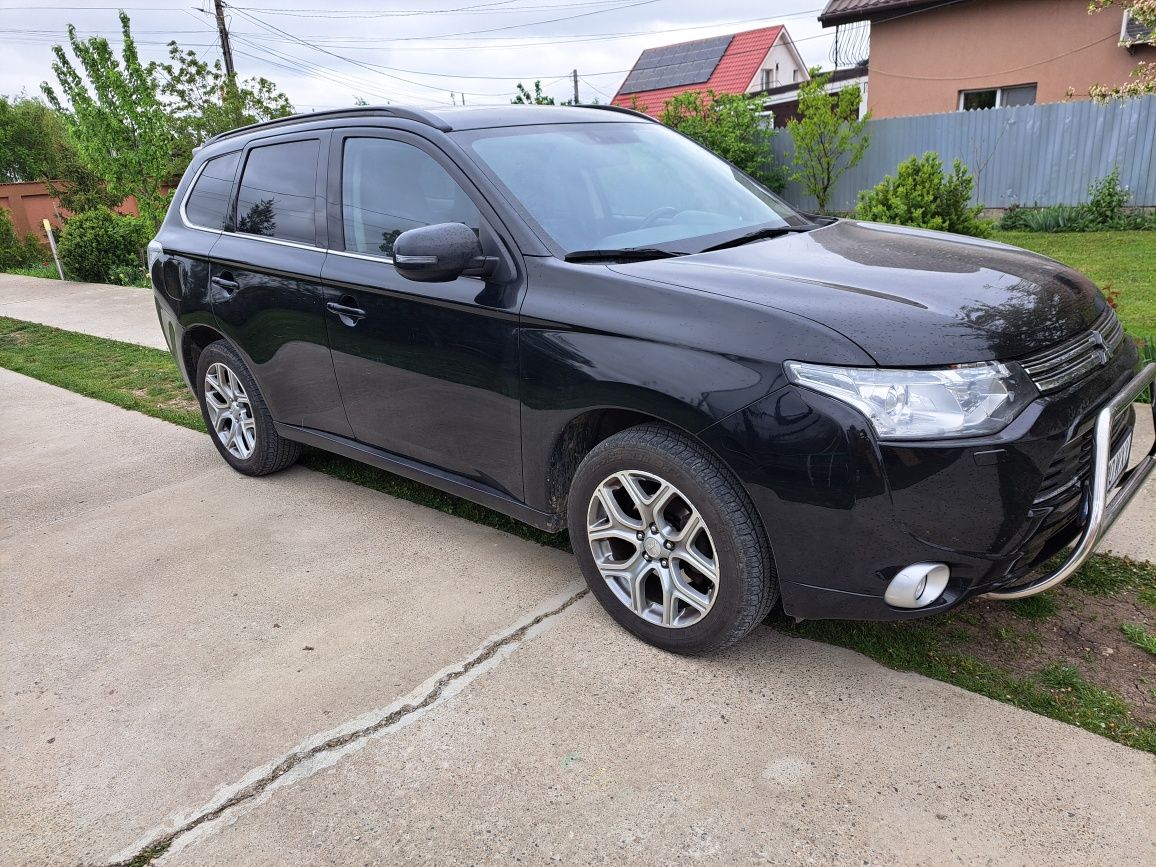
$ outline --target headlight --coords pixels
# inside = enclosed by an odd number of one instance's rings
[[[1002,429],[1038,395],[1036,388],[1018,364],[990,362],[959,365],[943,369],[913,370],[840,367],[789,361],[784,364],[789,381],[826,394],[851,405],[868,417],[880,439],[922,439],[973,436],[993,433]]]

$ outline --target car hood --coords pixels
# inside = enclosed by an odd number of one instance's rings
[[[1084,275],[1050,259],[1015,247],[968,237],[888,225],[843,220],[818,229],[708,253],[611,266],[622,274],[725,296],[798,314],[829,326],[856,343],[882,366],[921,366],[1014,358],[1038,351],[1089,328],[1106,304],[1096,286]]]

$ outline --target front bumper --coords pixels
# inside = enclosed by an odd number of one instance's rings
[[[1097,414],[1092,442],[1093,458],[1091,481],[1083,498],[1081,510],[1087,517],[1076,543],[1065,561],[1054,570],[1023,585],[992,591],[986,594],[987,598],[1002,600],[1020,599],[1038,594],[1061,584],[1074,574],[1090,556],[1098,543],[1156,468],[1156,439],[1138,463],[1125,471],[1118,481],[1114,495],[1109,485],[1109,465],[1113,452],[1113,430],[1115,420],[1124,413],[1130,411],[1132,403],[1146,391],[1156,425],[1156,363],[1150,363]]]
[[[790,386],[710,427],[702,436],[737,471],[762,518],[771,542],[785,611],[794,617],[881,620],[909,619],[945,611],[967,599],[985,593],[1017,593],[1036,567],[1079,538],[1082,562],[1154,467],[1153,451],[1121,479],[1119,493],[1105,492],[1107,470],[1094,459],[1105,441],[1119,447],[1133,424],[1132,399],[1151,383],[1152,367],[1135,377],[1136,350],[1129,343],[1102,369],[1069,390],[1038,399],[1003,431],[991,437],[920,443],[879,443],[865,419],[853,409],[824,395]],[[952,573],[946,589],[934,603],[918,609],[895,608],[883,599],[889,581],[907,565],[930,562],[947,563]],[[1097,497],[1103,500],[1098,529],[1086,533]],[[1095,475],[1103,470],[1105,480],[1097,487]],[[1107,438],[1099,422],[1108,419]]]

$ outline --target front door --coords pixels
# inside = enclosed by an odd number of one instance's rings
[[[351,436],[331,362],[320,279],[326,254],[324,244],[324,162],[328,133],[256,141],[244,154],[233,221],[212,250],[210,279],[213,310],[225,335],[243,352],[275,421]]]
[[[358,441],[464,476],[521,499],[522,493],[517,347],[517,314],[521,284],[515,261],[496,229],[498,222],[453,163],[420,138],[400,132],[347,131],[333,136],[330,166],[330,252],[321,275],[327,304],[329,342],[347,416]],[[417,283],[402,278],[392,266],[392,245],[397,236],[412,227],[458,221],[479,232],[486,254],[499,256],[502,263],[494,279],[463,278],[447,283]]]

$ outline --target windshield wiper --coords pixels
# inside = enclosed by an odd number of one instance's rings
[[[570,262],[627,261],[642,261],[651,259],[668,258],[685,255],[684,253],[653,248],[623,248],[621,249],[596,249],[575,251],[565,255],[565,261]]]
[[[776,237],[790,233],[810,231],[819,227],[815,224],[806,224],[801,226],[785,226],[760,228],[706,248],[699,252],[709,252],[739,246],[752,242]]]

